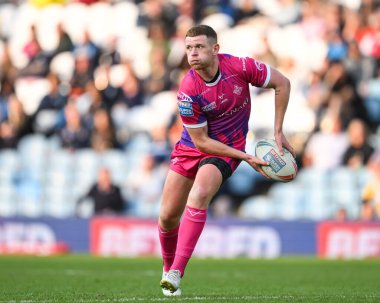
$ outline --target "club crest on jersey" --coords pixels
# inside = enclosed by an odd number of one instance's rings
[[[211,111],[212,110],[216,108],[216,103],[215,101],[211,103],[205,106],[204,106],[201,108],[203,112]]]
[[[234,88],[233,93],[239,95],[241,94],[243,88],[237,85],[234,85]]]
[[[191,103],[186,101],[179,101],[178,104],[179,111],[180,115],[185,116],[192,116],[194,115],[193,108]]]
[[[177,95],[177,97],[178,101],[191,102],[193,102],[193,100],[186,94],[182,92],[179,92]]]

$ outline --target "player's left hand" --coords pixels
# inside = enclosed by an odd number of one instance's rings
[[[296,156],[293,148],[288,141],[283,133],[281,132],[282,133],[275,134],[275,140],[277,144],[279,150],[282,156],[284,154],[283,150],[284,146],[293,156],[294,157]]]

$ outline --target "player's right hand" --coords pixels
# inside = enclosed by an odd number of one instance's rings
[[[263,171],[262,166],[268,166],[269,164],[269,163],[251,155],[246,154],[248,155],[247,159],[245,159],[246,162],[257,171],[266,178],[269,179],[271,178]]]

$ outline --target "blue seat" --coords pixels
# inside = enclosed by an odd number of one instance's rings
[[[255,196],[250,197],[243,201],[238,211],[239,217],[242,218],[246,218],[262,220],[273,219],[275,212],[275,206],[272,199],[267,196],[263,195]]]
[[[43,198],[42,200],[43,189],[41,185],[38,181],[31,178],[26,177],[21,180],[16,189],[17,193],[18,201],[18,215],[28,217],[35,218],[39,217],[43,215]]]
[[[269,192],[270,198],[271,196],[273,200],[275,205],[275,212],[274,216],[279,219],[286,220],[298,220],[304,218],[304,201],[305,193],[304,189],[301,184],[294,181],[291,183],[277,183],[273,185]]]
[[[0,217],[9,217],[16,216],[18,208],[17,199],[16,193],[14,187],[10,185],[6,185],[2,184],[0,187]]]
[[[328,220],[333,218],[335,213],[336,206],[333,202],[332,204],[330,198],[328,191],[326,189],[322,191],[318,190],[311,190],[306,192],[305,199],[305,205],[304,203],[305,209],[305,218],[316,221],[323,220]]]
[[[49,217],[58,218],[69,218],[74,216],[75,214],[76,201],[74,199],[71,190],[68,188],[63,187],[63,188],[48,187],[45,189],[44,202],[44,215]]]

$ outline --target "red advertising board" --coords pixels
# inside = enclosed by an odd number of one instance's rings
[[[144,256],[159,255],[160,247],[157,232],[157,222],[155,221],[132,219],[133,218],[113,217],[98,217],[91,220],[90,227],[90,252],[95,255],[106,256]]]
[[[19,221],[10,221],[0,222],[0,254],[25,255],[50,255],[68,253],[70,249],[68,244],[61,240],[57,239],[57,235],[53,227],[47,222],[38,222],[17,220]]]
[[[329,258],[358,259],[376,257],[380,257],[380,223],[378,222],[327,222],[321,222],[317,227],[317,252],[319,257]]]
[[[232,258],[244,256],[251,258],[275,258],[283,255],[294,255],[299,254],[306,255],[315,254],[316,250],[315,241],[316,223],[312,222],[295,223],[287,222],[259,222],[236,220],[209,220],[206,225],[194,252],[194,256],[203,257]],[[127,217],[94,217],[90,222],[90,252],[95,255],[102,256],[160,256],[160,247],[156,220],[146,220]]]

